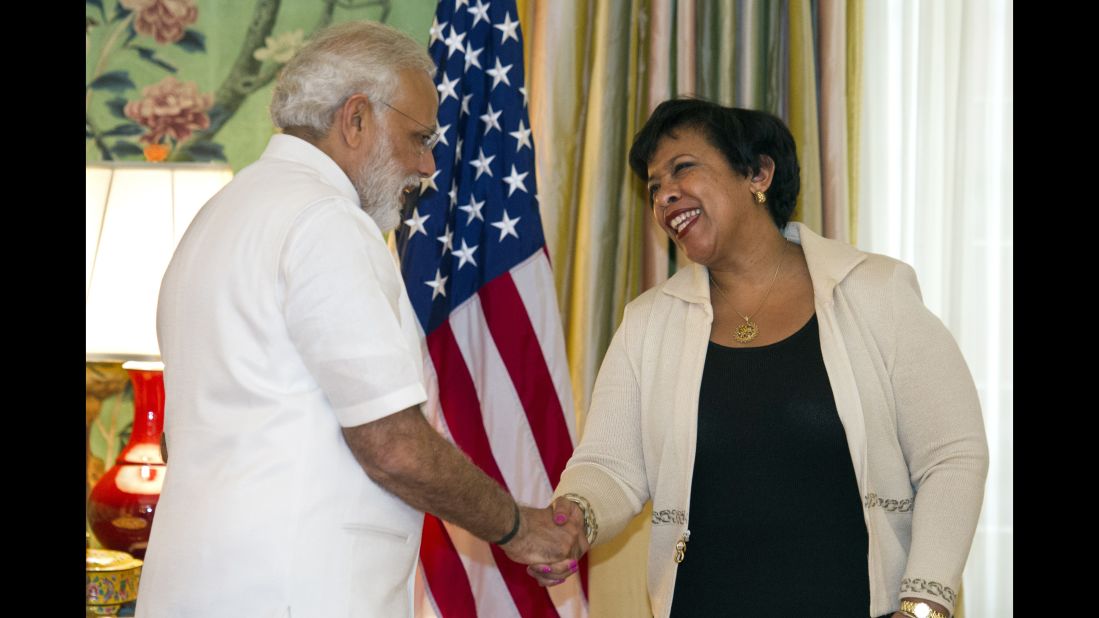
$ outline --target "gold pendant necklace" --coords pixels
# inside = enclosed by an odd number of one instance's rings
[[[745,322],[737,326],[733,332],[733,336],[736,341],[740,343],[749,343],[756,339],[759,333],[759,329],[757,324],[751,320],[751,316],[757,314],[764,305],[774,286],[782,264],[782,259],[784,255],[787,242],[784,240],[777,267],[767,291],[756,310],[749,315],[741,314],[730,302],[730,306]],[[725,292],[710,274],[710,281],[728,303],[728,298]]]

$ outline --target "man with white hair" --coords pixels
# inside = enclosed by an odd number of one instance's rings
[[[435,67],[421,45],[394,29],[372,22],[354,22],[323,30],[285,66],[275,88],[270,114],[282,133],[273,136],[259,161],[245,168],[199,212],[179,245],[163,279],[158,310],[158,334],[165,368],[167,440],[171,459],[145,559],[137,609],[138,617],[320,618],[409,615],[424,510],[501,546],[512,559],[529,564],[568,560],[586,549],[581,520],[555,526],[551,510],[522,507],[428,425],[418,405],[426,401],[416,320],[383,233],[399,225],[402,197],[434,172],[437,99],[431,77]]]

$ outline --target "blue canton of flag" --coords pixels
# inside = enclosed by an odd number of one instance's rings
[[[420,197],[397,232],[397,245],[408,294],[426,336],[483,285],[506,272],[543,247],[544,242],[537,200],[533,148],[527,104],[521,37],[514,0],[455,2],[441,2],[430,32],[429,51],[438,68],[434,79],[440,98],[438,121],[442,136],[434,150],[437,172],[421,184]]]

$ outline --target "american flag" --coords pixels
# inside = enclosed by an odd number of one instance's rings
[[[542,507],[548,503],[576,441],[576,427],[562,331],[537,200],[534,160],[523,67],[522,39],[514,0],[440,0],[430,32],[429,51],[438,67],[435,79],[440,101],[438,120],[442,136],[434,151],[438,171],[423,183],[418,200],[408,205],[396,237],[405,285],[425,336],[426,415],[436,426],[521,503]],[[420,605],[419,615],[507,617],[586,616],[586,604],[578,576],[550,589],[543,589],[499,548],[476,538],[461,529],[427,514],[420,553],[427,602]]]

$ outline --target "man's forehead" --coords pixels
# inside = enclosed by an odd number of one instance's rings
[[[438,108],[438,100],[435,87],[433,82],[426,72],[419,70],[406,70],[401,72],[398,91],[395,97],[395,101],[402,103],[416,112],[417,119],[421,121],[430,120],[427,124],[434,122]],[[419,118],[419,112],[423,113],[424,118]]]

